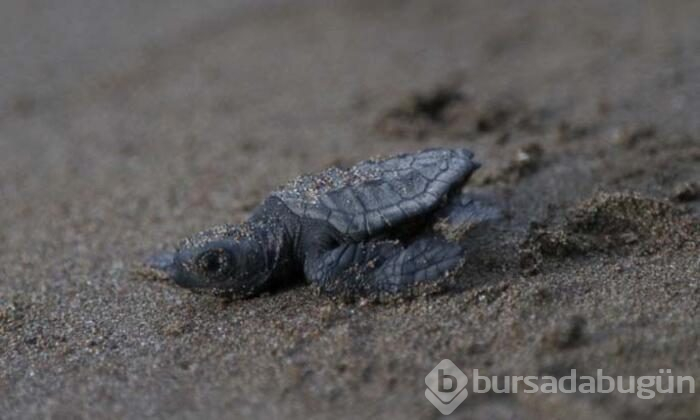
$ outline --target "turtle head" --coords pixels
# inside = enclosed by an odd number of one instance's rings
[[[233,294],[235,296],[246,297],[258,294],[268,288],[274,265],[268,262],[275,259],[269,259],[266,243],[249,231],[245,231],[241,226],[222,226],[198,234],[185,240],[180,244],[170,260],[162,270],[179,286],[194,290],[207,291],[215,293]]]

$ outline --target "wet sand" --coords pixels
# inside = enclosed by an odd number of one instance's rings
[[[0,6],[0,244],[0,418],[220,418],[439,417],[438,411],[424,398],[424,377],[442,358],[492,375],[594,375],[598,368],[611,375],[655,375],[661,368],[700,379],[700,259],[699,246],[700,118],[700,5],[696,2],[575,1],[409,2],[198,2],[123,2],[97,7],[83,0],[62,3],[9,1]],[[136,274],[143,258],[189,234],[215,224],[240,221],[273,188],[300,174],[380,155],[438,146],[471,148],[483,165],[468,189],[493,198],[506,210],[509,218],[470,247],[467,266],[452,293],[387,304],[333,302],[302,283],[273,295],[233,302],[199,295]],[[697,395],[661,395],[647,401],[630,394],[577,394],[470,394],[453,418],[690,418],[700,415]]]

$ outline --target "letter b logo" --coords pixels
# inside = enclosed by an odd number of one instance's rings
[[[438,392],[443,393],[450,393],[454,391],[457,387],[457,380],[455,376],[448,374],[446,374],[444,369],[438,369]]]
[[[449,415],[467,398],[468,394],[466,387],[468,382],[468,378],[453,362],[448,359],[444,359],[426,376],[425,381],[428,388],[425,392],[426,398],[444,415]]]

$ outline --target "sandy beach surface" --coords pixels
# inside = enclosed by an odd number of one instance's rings
[[[442,416],[425,398],[425,377],[442,358],[489,375],[595,375],[598,368],[610,375],[657,375],[660,368],[700,379],[700,2],[694,1],[281,1],[6,1],[0,5],[0,418],[434,418]],[[455,280],[459,287],[449,293],[396,303],[334,302],[301,282],[278,293],[238,302],[197,295],[139,273],[144,257],[208,226],[241,221],[273,188],[302,173],[382,155],[436,146],[470,148],[483,165],[467,188],[500,204],[508,218],[474,236],[466,267]],[[645,401],[634,394],[486,394],[471,394],[451,417],[470,419],[665,419],[698,419],[700,404],[697,394],[664,394]]]

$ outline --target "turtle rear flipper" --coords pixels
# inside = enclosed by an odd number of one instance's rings
[[[502,210],[494,205],[489,204],[471,194],[461,194],[451,197],[447,203],[434,214],[434,228],[441,234],[450,240],[455,241],[470,237],[475,233],[475,229],[493,225],[493,224],[504,220],[504,214]]]
[[[324,294],[345,299],[361,297],[379,300],[388,300],[440,292],[447,288],[454,273],[463,265],[463,249],[458,245],[438,236],[431,235],[422,237],[406,245],[396,241],[375,241],[343,244],[308,261],[305,268],[306,275]]]

